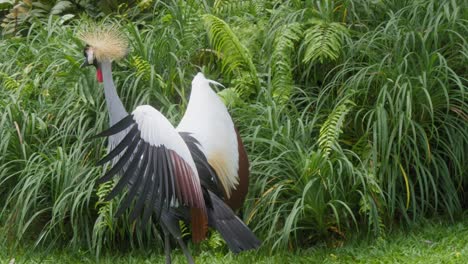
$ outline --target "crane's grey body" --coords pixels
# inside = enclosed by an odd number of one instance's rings
[[[113,81],[112,75],[112,71],[111,66],[112,62],[108,60],[104,60],[101,64],[101,69],[103,77],[104,92],[109,116],[109,123],[111,127],[129,114],[124,107],[122,102],[117,93],[116,88]],[[126,134],[127,131],[123,131],[109,138],[109,149],[112,150],[123,138]]]

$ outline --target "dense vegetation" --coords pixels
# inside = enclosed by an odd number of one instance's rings
[[[161,242],[156,227],[150,225],[143,233],[124,217],[113,219],[117,202],[104,202],[103,198],[111,186],[93,183],[104,172],[93,164],[105,151],[105,142],[88,139],[106,127],[107,119],[102,91],[91,69],[80,69],[83,45],[77,37],[77,32],[93,26],[93,21],[117,25],[130,38],[131,50],[126,59],[116,63],[114,80],[128,110],[142,103],[150,103],[176,123],[184,112],[192,78],[199,69],[227,87],[218,92],[228,106],[244,139],[251,162],[251,186],[243,214],[245,221],[264,241],[264,248],[277,249],[307,247],[321,240],[343,240],[353,234],[375,237],[383,236],[396,225],[411,223],[422,218],[442,214],[456,219],[467,205],[468,105],[466,92],[468,73],[468,42],[467,4],[463,1],[416,1],[396,0],[374,1],[269,1],[255,0],[177,1],[134,1],[135,5],[98,5],[96,1],[0,1],[3,16],[0,61],[0,242],[10,247],[29,241],[42,245],[63,245],[88,248],[99,252],[105,247],[153,246]],[[205,246],[218,247],[220,238],[214,233]],[[10,2],[22,2],[15,9]]]
[[[405,263],[409,264],[440,263],[465,264],[468,259],[468,219],[465,218],[455,225],[441,219],[431,219],[431,221],[422,221],[411,227],[411,231],[405,230],[399,230],[383,239],[378,239],[374,241],[350,241],[338,248],[332,248],[320,243],[311,248],[304,250],[297,250],[293,252],[277,251],[271,254],[255,251],[245,252],[241,254],[226,254],[217,250],[201,251],[196,248],[191,251],[196,253],[196,263],[228,264],[235,263],[276,264],[286,263],[310,264],[315,263],[321,264],[330,263]],[[48,251],[32,250],[16,251],[14,255],[9,256],[0,250],[0,261],[7,264],[14,256],[16,264],[25,263],[31,264],[42,263],[61,263],[65,264],[86,263],[96,263],[96,256],[89,252],[70,249],[65,251],[61,250]],[[164,256],[152,250],[135,250],[128,253],[124,253],[113,251],[108,252],[99,258],[99,263],[110,264],[164,263]],[[177,264],[185,264],[186,260],[179,249],[172,260]]]

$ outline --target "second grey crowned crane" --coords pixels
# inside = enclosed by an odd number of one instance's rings
[[[108,182],[116,176],[121,177],[106,199],[110,200],[127,189],[127,194],[122,201],[116,214],[117,218],[134,203],[130,220],[140,219],[143,227],[148,222],[151,216],[158,221],[164,234],[166,263],[171,263],[170,234],[176,240],[182,249],[189,263],[195,263],[182,238],[179,219],[191,224],[193,242],[199,242],[205,239],[208,226],[218,230],[232,252],[237,252],[258,248],[261,242],[234,212],[241,207],[247,194],[249,169],[247,156],[240,137],[226,108],[218,96],[209,85],[218,83],[207,79],[199,72],[192,81],[192,89],[187,110],[178,127],[174,127],[159,111],[148,105],[139,106],[129,114],[125,109],[117,93],[112,77],[112,62],[125,56],[128,49],[128,41],[116,29],[102,27],[90,32],[83,33],[79,36],[86,44],[84,51],[85,61],[82,66],[95,66],[97,81],[103,83],[110,124],[110,128],[98,135],[109,138],[109,153],[98,164],[112,163],[110,170],[97,183]]]

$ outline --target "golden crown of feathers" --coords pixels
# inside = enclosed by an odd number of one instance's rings
[[[98,61],[107,60],[118,60],[126,56],[128,52],[128,40],[124,34],[119,31],[116,27],[108,26],[96,26],[91,30],[82,31],[77,36],[88,45],[93,48],[94,56]]]

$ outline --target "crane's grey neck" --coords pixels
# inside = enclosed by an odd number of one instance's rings
[[[122,102],[117,93],[112,77],[112,71],[111,66],[112,62],[108,60],[104,60],[106,61],[101,62],[100,67],[102,72],[103,78],[104,91],[109,115],[109,121],[111,126],[113,125],[128,115],[128,114],[124,107]]]

